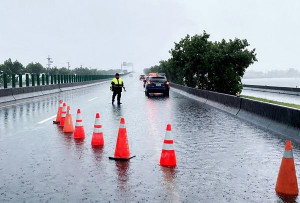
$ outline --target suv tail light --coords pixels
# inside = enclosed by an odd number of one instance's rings
[[[149,81],[146,82],[150,85],[152,83]]]
[[[168,81],[164,83],[167,85],[170,85],[170,82]]]

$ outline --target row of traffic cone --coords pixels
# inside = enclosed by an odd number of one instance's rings
[[[278,176],[276,184],[275,191],[280,195],[297,196],[299,192],[294,161],[292,149],[292,145],[291,141],[287,141]],[[125,123],[125,119],[121,117],[117,141],[115,151],[114,157],[109,157],[110,159],[119,160],[128,160],[136,156],[131,156],[130,152]],[[173,137],[171,133],[171,125],[168,123],[162,151],[160,161],[160,165],[169,167],[173,167],[177,165],[176,156],[174,146],[174,142]],[[58,111],[57,117],[55,123],[59,123],[59,126],[64,127],[63,132],[74,132],[72,117],[69,112],[70,108],[69,105],[66,109],[66,104],[59,100],[60,105]],[[104,145],[103,131],[101,130],[102,126],[100,120],[100,115],[98,112],[96,116],[93,134],[91,144],[94,145]],[[81,112],[79,108],[77,111],[76,125],[75,127],[74,138],[85,138],[85,133],[82,121]]]
[[[69,111],[70,111],[70,106],[67,107],[66,103],[63,103],[61,99],[59,102],[59,106],[56,119],[53,123],[59,124],[60,127],[63,127],[63,132],[70,133],[74,133],[74,139],[81,138],[85,138],[85,132],[84,128],[80,109],[77,110],[77,116],[76,120],[75,131],[73,125],[72,116]],[[119,160],[128,160],[136,156],[131,156],[129,146],[126,127],[125,126],[125,119],[121,117],[117,141],[115,151],[114,157],[109,157],[110,159]],[[176,158],[175,151],[173,145],[173,138],[171,134],[171,126],[169,123],[167,126],[165,138],[161,155],[160,164],[163,166],[176,166]],[[91,145],[96,146],[100,146],[104,145],[104,139],[102,129],[101,131],[102,126],[100,120],[100,115],[98,112],[96,115],[93,134],[92,138]]]
[[[85,132],[81,115],[81,111],[79,108],[77,111],[77,116],[76,120],[75,131],[74,128],[73,123],[72,116],[70,113],[70,106],[66,106],[66,103],[63,103],[61,99],[59,102],[60,104],[57,115],[56,120],[52,122],[56,124],[57,124],[61,127],[63,127],[63,132],[68,133],[72,133],[74,132],[74,138],[76,139],[80,139],[85,138]],[[101,132],[102,125],[100,123],[100,114],[98,113],[97,112],[96,116],[93,135],[92,138],[91,145],[97,146],[96,145],[100,146],[104,145],[103,132]]]

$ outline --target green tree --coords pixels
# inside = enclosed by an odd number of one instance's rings
[[[31,73],[42,74],[40,73],[45,72],[45,70],[43,66],[39,63],[34,63],[33,62],[29,63],[26,67],[26,71],[27,73]]]
[[[48,68],[46,69],[46,73],[48,73],[50,75],[55,75],[59,74],[59,69],[55,66],[56,67]]]
[[[61,67],[63,68],[58,69],[58,74],[63,75],[71,75],[72,73],[73,72],[69,70],[65,67]]]
[[[0,65],[0,70],[10,75],[10,74],[15,73],[13,74],[18,74],[23,73],[24,69],[24,67],[21,63],[16,60],[15,62],[12,62],[10,58],[8,60],[4,61],[4,63]]]
[[[159,65],[153,66],[144,70],[145,73],[152,72],[164,72],[171,81],[176,83],[198,88],[230,94],[235,94],[242,90],[241,78],[242,78],[247,68],[257,60],[255,50],[256,49],[248,50],[249,43],[245,40],[236,39],[227,41],[223,39],[221,42],[215,42],[209,41],[209,35],[205,31],[200,35],[190,36],[188,35],[177,43],[175,43],[174,48],[170,50],[171,58],[165,61],[160,61]]]

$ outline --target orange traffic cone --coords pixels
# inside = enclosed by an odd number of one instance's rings
[[[59,125],[61,127],[63,127],[65,122],[66,115],[67,111],[67,108],[66,103],[63,103],[63,106],[61,114],[61,119]]]
[[[96,115],[95,121],[93,134],[92,138],[91,145],[96,146],[100,146],[104,145],[104,143],[103,132],[101,132],[102,124],[101,126],[100,119],[100,115],[98,112]]]
[[[70,133],[74,132],[74,128],[72,119],[72,115],[69,113],[70,109],[70,106],[67,107],[67,112],[64,125],[63,132]]]
[[[81,115],[81,111],[79,108],[77,111],[76,125],[75,126],[74,138],[85,138],[85,132],[82,119]]]
[[[166,133],[165,137],[162,151],[161,155],[160,164],[162,166],[169,166],[171,167],[176,166],[176,156],[173,144],[174,144],[173,137],[171,134],[171,126],[169,123],[167,126]]]
[[[278,176],[276,185],[275,190],[278,194],[282,195],[297,196],[299,191],[298,192],[298,187],[296,173],[293,155],[292,149],[292,145],[291,141],[286,141],[285,149],[282,160]]]
[[[109,157],[109,159],[120,160],[128,160],[136,156],[131,156],[130,153],[128,141],[127,135],[127,131],[125,125],[125,119],[121,117],[120,124],[117,141],[115,151],[114,157]]]
[[[63,106],[63,101],[61,100],[59,100],[59,104],[60,104],[58,109],[57,116],[55,121],[53,121],[53,124],[59,124],[61,119],[61,114]]]

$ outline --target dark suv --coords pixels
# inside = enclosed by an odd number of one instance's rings
[[[149,93],[163,93],[165,96],[169,96],[169,88],[170,90],[169,83],[170,85],[169,81],[167,81],[166,77],[162,76],[153,77],[149,76],[148,80],[146,81],[145,88],[145,95],[148,96],[149,96]]]

